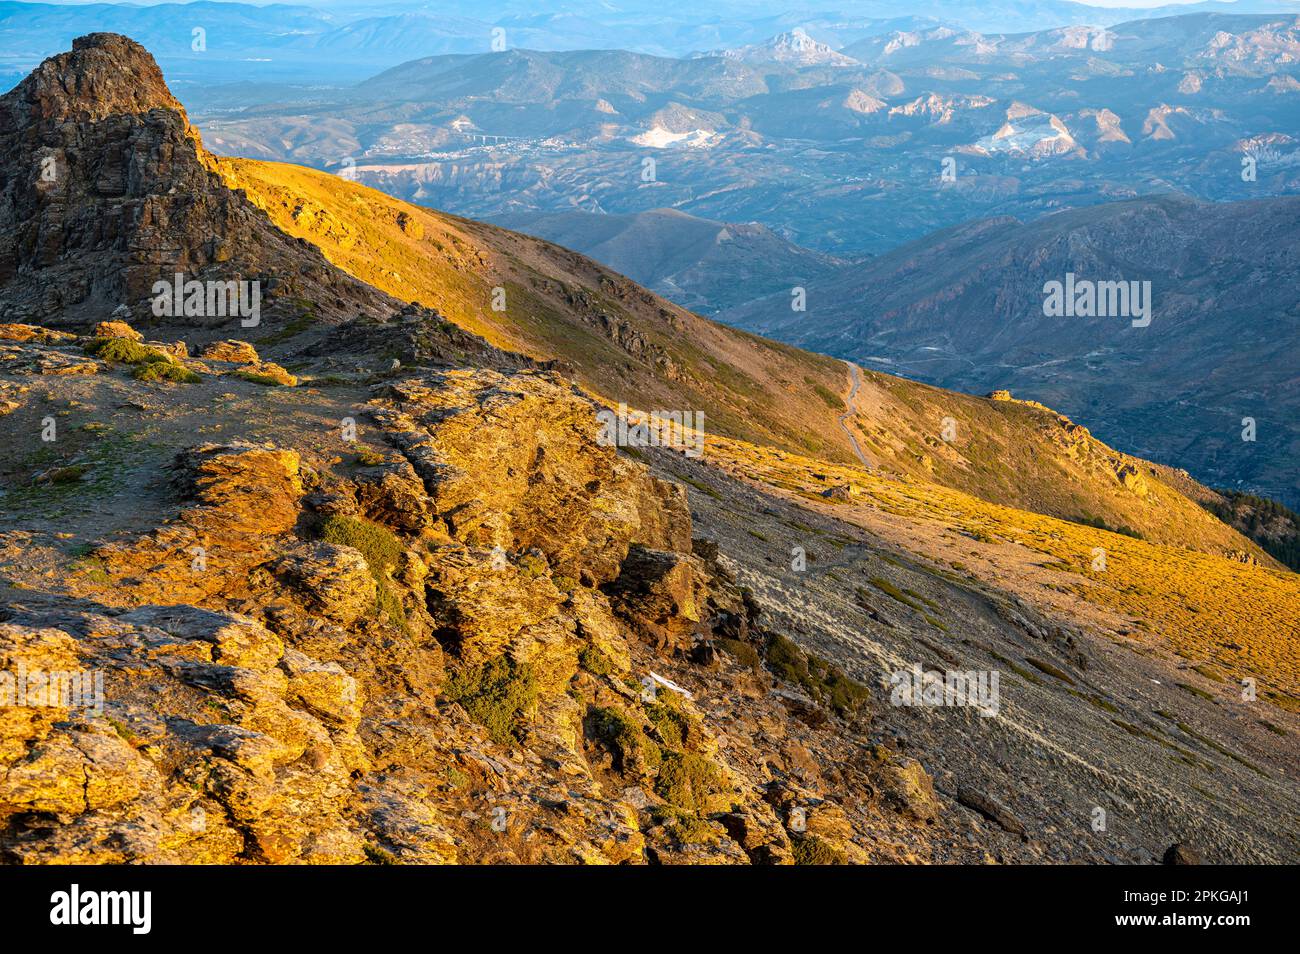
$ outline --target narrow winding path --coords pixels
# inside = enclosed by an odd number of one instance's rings
[[[865,468],[872,469],[873,465],[861,449],[855,436],[847,423],[848,419],[856,412],[855,401],[861,382],[859,369],[854,363],[844,360],[850,372],[851,386],[846,399],[847,411],[838,417],[838,422],[848,437],[857,456]]]

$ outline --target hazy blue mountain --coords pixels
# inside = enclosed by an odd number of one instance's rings
[[[1146,9],[1095,7],[1058,0],[921,0],[917,3],[883,0],[813,2],[794,10],[780,2],[652,3],[646,0],[612,6],[599,0],[566,3],[561,11],[539,12],[532,2],[480,3],[337,3],[252,5],[244,3],[75,4],[0,2],[0,81],[9,86],[46,57],[68,46],[75,35],[100,31],[121,32],[149,45],[179,92],[188,86],[246,81],[304,83],[354,82],[404,60],[443,54],[490,52],[497,41],[508,47],[542,50],[624,49],[667,57],[764,44],[776,35],[802,29],[815,41],[836,48],[892,31],[918,31],[937,24],[984,32],[1018,32],[1081,24],[1108,26],[1129,20],[1195,12],[1270,13],[1300,9],[1294,0],[1248,0]],[[206,50],[192,50],[193,29],[206,30]]]
[[[1060,28],[1021,34],[976,34],[933,25],[856,41],[845,48],[869,63],[750,61],[738,56],[663,57],[623,50],[537,51],[439,55],[411,60],[355,85],[324,88],[204,87],[185,94],[212,145],[220,151],[337,169],[351,160],[361,180],[402,198],[485,218],[580,210],[624,215],[668,207],[714,222],[758,222],[803,247],[848,257],[877,254],[957,223],[1004,213],[1025,220],[1067,208],[1173,190],[1215,201],[1300,193],[1300,16],[1198,15],[1131,21],[1107,29]]]
[[[845,260],[799,247],[758,223],[724,223],[698,218],[676,210],[656,209],[627,215],[606,215],[580,211],[504,216],[498,223],[582,252],[693,311],[710,314],[792,286],[831,277],[850,264]]]

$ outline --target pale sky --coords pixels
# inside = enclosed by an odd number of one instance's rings
[[[1088,6],[1105,7],[1146,8],[1181,5],[1199,2],[1203,0],[1076,0]],[[1230,0],[1222,0],[1222,2],[1230,2]]]

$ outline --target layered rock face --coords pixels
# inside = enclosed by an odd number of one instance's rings
[[[114,34],[93,34],[75,40],[72,51],[48,59],[0,101],[0,151],[4,188],[0,198],[0,315],[12,320],[92,321],[125,304],[141,321],[150,315],[153,283],[182,274],[186,279],[259,282],[269,324],[307,309],[321,317],[387,313],[395,302],[331,266],[314,247],[284,235],[241,195],[221,187],[209,157],[149,53],[131,40]],[[230,321],[225,317],[190,315],[189,323],[216,324]]]

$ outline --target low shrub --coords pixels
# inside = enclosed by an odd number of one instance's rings
[[[444,698],[460,703],[471,717],[484,726],[495,741],[505,746],[520,741],[524,730],[535,714],[539,696],[535,675],[530,665],[519,664],[503,656],[476,666],[466,667],[451,674],[444,688]]]
[[[197,383],[201,381],[201,376],[180,364],[165,360],[163,361],[150,361],[137,365],[132,373],[132,377],[138,380],[149,382]]]

